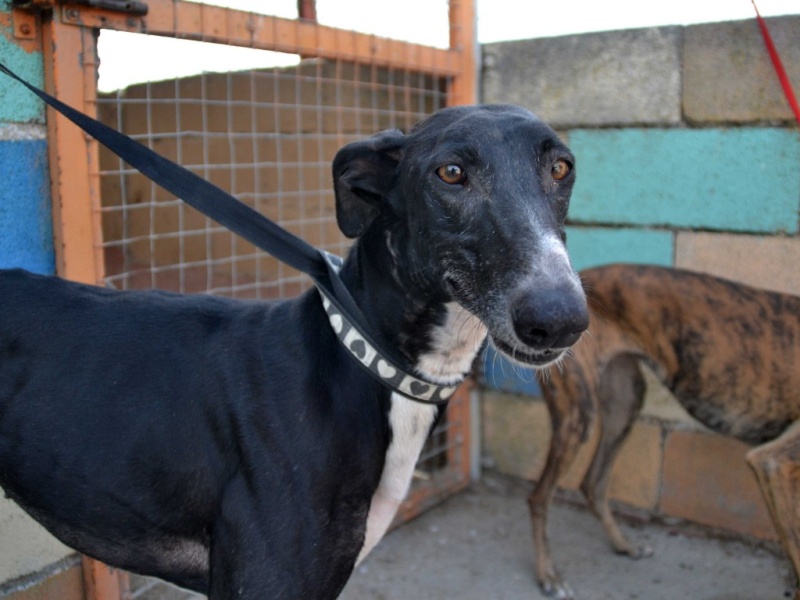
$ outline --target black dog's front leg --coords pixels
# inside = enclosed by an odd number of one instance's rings
[[[212,530],[209,600],[273,600],[335,600],[352,572],[358,549],[332,538],[328,520],[290,491],[293,486],[274,484],[269,494],[258,493],[257,484],[241,473],[227,485],[219,516]]]

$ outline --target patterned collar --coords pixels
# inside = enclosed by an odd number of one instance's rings
[[[422,379],[418,376],[405,372],[379,353],[355,324],[351,322],[339,311],[321,286],[317,286],[326,312],[333,330],[339,340],[358,363],[383,385],[415,401],[431,404],[445,404],[457,388],[457,384],[453,386],[444,386]],[[325,252],[321,252],[330,265],[338,272],[342,268],[343,261],[341,257]]]

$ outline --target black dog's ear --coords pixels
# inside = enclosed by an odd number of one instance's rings
[[[406,138],[400,130],[387,130],[362,141],[352,143],[345,146],[338,152],[333,162],[333,175],[336,204],[337,223],[342,232],[349,238],[355,238],[362,234],[380,212],[387,195],[395,184],[397,173],[397,168]]]

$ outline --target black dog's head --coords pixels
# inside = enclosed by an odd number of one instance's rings
[[[564,224],[575,175],[575,158],[549,127],[528,111],[515,106],[472,106],[443,109],[422,121],[407,135],[392,130],[342,148],[333,163],[338,225],[347,236],[356,237],[374,229],[384,231],[393,254],[408,264],[402,269],[393,269],[403,285],[425,290],[428,295],[455,301],[483,322],[495,347],[514,361],[540,367],[557,360],[589,325],[584,293],[566,254]]]

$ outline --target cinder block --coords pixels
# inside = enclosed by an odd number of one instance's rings
[[[83,573],[80,563],[48,578],[38,584],[18,592],[3,597],[7,600],[85,600],[85,593],[83,579]]]
[[[725,233],[681,232],[677,234],[675,266],[712,274],[758,287],[791,294],[800,295],[800,271],[797,267],[800,262],[800,237],[773,237],[738,235]]]
[[[482,401],[482,438],[484,454],[491,458],[499,472],[528,480],[537,479],[543,468],[549,442],[550,428],[547,409],[544,403],[528,398],[484,391]]]
[[[622,446],[612,468],[609,492],[609,496],[635,507],[651,511],[656,509],[659,499],[663,453],[662,446],[662,430],[658,424],[636,422]]]
[[[767,51],[755,18],[742,21],[699,25],[685,28],[683,102],[685,117],[693,122],[750,122],[766,120],[792,120],[793,116],[780,85]],[[796,83],[800,80],[800,15],[767,19],[768,26],[790,80]]]
[[[502,356],[489,346],[484,354],[480,370],[481,383],[491,389],[514,394],[523,394],[531,396],[541,396],[541,388],[538,380],[532,369],[513,364]]]
[[[569,226],[567,230],[567,248],[574,268],[580,270],[611,263],[620,262],[671,266],[673,258],[673,232],[641,229]]]
[[[3,3],[0,7],[0,56],[5,64],[26,81],[41,88],[44,84],[44,75],[42,55],[40,51],[32,51],[30,41],[22,42],[15,40],[9,11],[3,14],[8,3]],[[0,122],[9,122],[26,123],[31,122],[44,123],[45,119],[44,103],[35,96],[21,84],[3,75],[0,79]]]
[[[745,455],[749,447],[734,439],[704,432],[675,430],[668,434],[665,448],[663,485],[661,500],[661,512],[666,515],[682,518],[693,522],[763,539],[776,540],[777,536],[754,474],[746,463]]]
[[[542,39],[497,43],[483,46],[482,101],[489,103],[514,103],[529,109],[555,127],[567,127],[601,125],[671,124],[680,122],[680,51],[682,44],[682,29],[677,27],[656,28],[597,33]]]
[[[796,232],[798,228],[798,199],[800,195],[800,177],[779,175],[795,172],[800,161],[800,140],[794,130],[775,128],[700,129],[631,129],[573,130],[570,136],[571,147],[578,159],[578,175],[570,208],[571,223],[664,226],[750,232]]]
[[[0,267],[20,267],[43,274],[52,274],[55,269],[55,253],[53,242],[47,147],[46,141],[38,139],[0,140],[0,215]]]
[[[482,406],[482,428],[483,452],[494,461],[496,469],[501,473],[529,480],[537,480],[543,470],[548,452],[551,436],[551,428],[548,409],[543,401],[524,396],[516,396],[484,390]],[[591,452],[596,443],[596,437],[591,435],[570,469],[559,483],[564,487],[576,490],[588,466]]]

